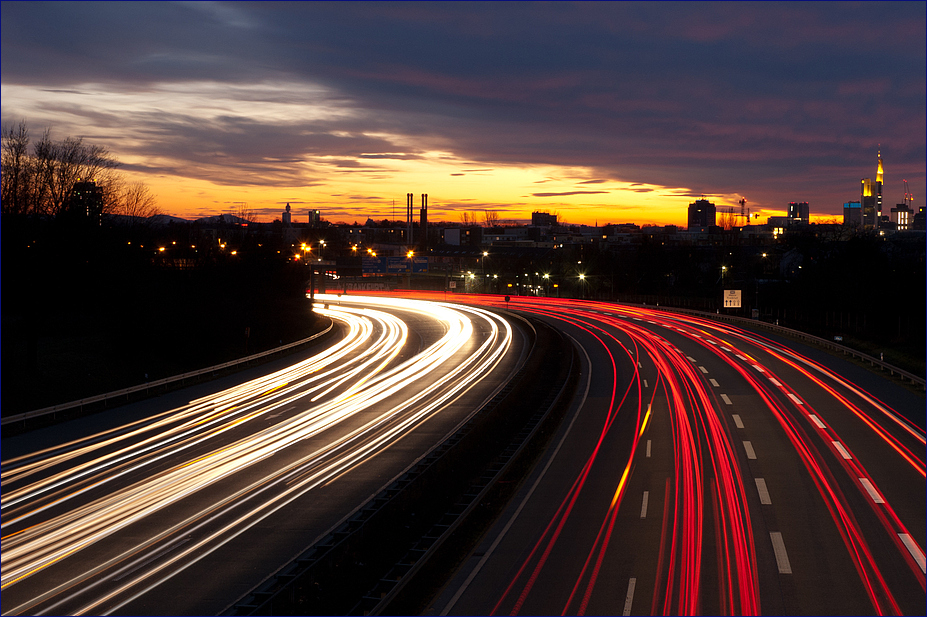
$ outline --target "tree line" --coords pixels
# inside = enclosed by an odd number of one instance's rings
[[[59,140],[52,139],[50,128],[46,128],[39,139],[33,143],[25,120],[16,125],[4,127],[2,135],[2,177],[0,193],[3,215],[56,218],[68,213],[75,186],[80,182],[93,182],[98,189],[103,214],[145,218],[160,213],[155,197],[144,182],[129,182],[117,169],[120,164],[104,146],[85,144],[82,137],[69,137]]]

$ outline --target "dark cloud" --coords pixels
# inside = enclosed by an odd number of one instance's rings
[[[692,193],[738,193],[772,208],[799,198],[834,211],[854,194],[859,178],[874,175],[876,147],[883,146],[888,200],[901,200],[901,178],[908,179],[917,195],[925,191],[925,3],[916,3],[422,3],[3,3],[2,82],[83,93],[87,84],[128,92],[144,91],[164,82],[248,86],[270,83],[309,84],[325,88],[324,102],[356,112],[326,120],[228,117],[205,122],[169,107],[126,117],[91,95],[81,108],[34,110],[29,116],[83,118],[89,126],[133,126],[135,154],[173,163],[150,166],[153,172],[186,174],[228,184],[304,186],[315,182],[302,163],[315,157],[327,157],[332,169],[372,173],[363,160],[412,160],[428,150],[448,151],[483,168],[462,172],[490,171],[493,165],[556,165],[589,167],[597,178],[580,184],[622,181],[690,189]],[[237,99],[263,102],[299,100],[303,93],[258,89],[236,92]],[[415,147],[399,145],[386,135],[399,135]],[[17,121],[4,103],[3,122]]]

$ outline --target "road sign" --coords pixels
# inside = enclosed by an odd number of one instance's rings
[[[723,305],[726,308],[741,308],[741,290],[724,290]]]

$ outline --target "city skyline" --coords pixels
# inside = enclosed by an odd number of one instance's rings
[[[47,126],[57,140],[71,135],[108,148],[131,179],[147,182],[165,213],[189,218],[225,213],[244,202],[258,220],[274,220],[290,202],[296,221],[313,209],[332,222],[402,219],[405,193],[429,193],[429,220],[457,221],[462,213],[496,212],[501,220],[527,220],[532,211],[551,211],[568,223],[685,224],[688,205],[704,195],[722,212],[742,199],[762,218],[785,213],[790,202],[809,202],[812,219],[840,219],[844,203],[858,198],[860,179],[875,176],[877,150],[885,161],[884,209],[903,201],[903,179],[920,207],[925,185],[925,5],[921,3],[808,4],[684,3],[533,4],[331,3],[2,3],[2,126],[27,122],[34,141]]]

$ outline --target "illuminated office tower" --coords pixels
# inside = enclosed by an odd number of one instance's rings
[[[860,199],[862,214],[862,223],[864,228],[877,229],[882,216],[882,197],[883,175],[883,165],[880,150],[878,156],[878,161],[877,172],[875,181],[869,178],[865,178],[861,180],[861,188]]]

